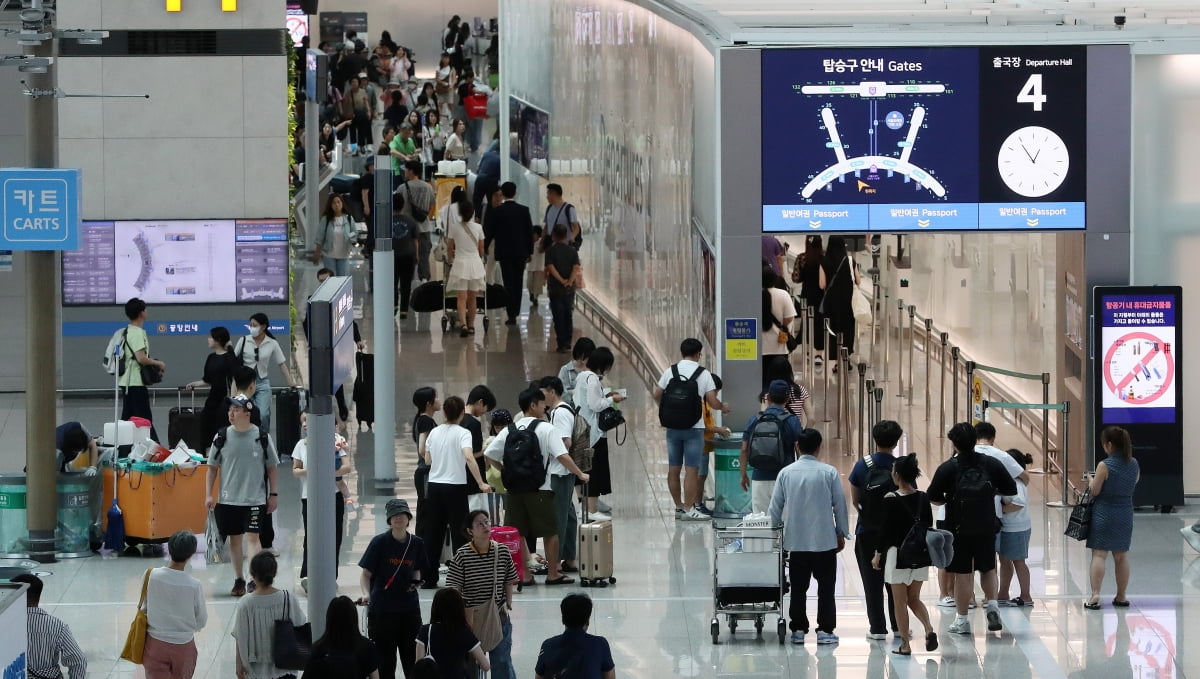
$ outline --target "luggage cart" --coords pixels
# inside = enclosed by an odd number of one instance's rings
[[[446,285],[449,280],[449,274],[452,266],[448,252],[448,248],[442,248],[443,255],[440,262],[442,267],[443,297],[441,324],[441,328],[444,334],[462,323],[456,308],[456,296],[453,291],[448,290]],[[485,282],[485,290],[479,293],[476,298],[477,315],[480,316],[484,332],[485,334],[490,326],[490,321],[487,311],[487,287]],[[438,232],[442,240],[449,237],[440,226]]]
[[[787,636],[787,624],[784,606],[782,527],[752,527],[738,526],[730,529],[715,529],[714,535],[713,601],[714,611],[710,629],[713,643],[719,643],[720,627],[719,615],[726,615],[730,634],[735,634],[739,620],[754,620],[757,633],[761,636],[767,615],[778,615],[777,630],[779,643],[783,644]]]

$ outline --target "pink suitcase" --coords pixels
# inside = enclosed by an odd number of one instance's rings
[[[491,529],[491,538],[498,543],[506,546],[510,550],[518,575],[519,582],[526,582],[527,578],[525,566],[520,556],[520,542],[522,538],[516,528],[507,526],[493,526]]]

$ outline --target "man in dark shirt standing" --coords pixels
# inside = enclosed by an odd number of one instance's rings
[[[570,232],[565,224],[558,224],[553,227],[552,235],[553,243],[546,252],[545,259],[549,301],[555,330],[558,353],[570,353],[573,330],[573,309],[576,288],[580,287],[582,279],[580,259],[577,252],[568,242]]]
[[[470,432],[475,463],[479,468],[481,478],[486,477],[487,467],[483,454],[483,444],[484,438],[481,418],[496,407],[497,401],[492,391],[485,385],[480,384],[472,388],[467,397],[465,413],[460,424],[464,428]],[[479,494],[478,487],[473,487],[468,483],[468,495],[474,495]]]
[[[485,239],[495,242],[494,255],[501,268],[502,281],[508,297],[506,325],[514,325],[520,310],[526,265],[533,253],[533,225],[529,209],[515,201],[517,186],[512,182],[505,182],[500,188],[504,201],[498,206],[488,210],[484,223]]]
[[[968,607],[973,595],[972,572],[979,571],[989,631],[1000,631],[1002,627],[998,611],[995,537],[1000,527],[995,511],[994,498],[999,494],[1005,501],[1018,493],[1013,478],[1000,462],[976,451],[977,432],[969,422],[955,424],[946,436],[954,446],[957,455],[939,465],[926,492],[932,505],[947,505],[946,526],[954,534],[954,555],[946,570],[954,574],[954,591],[957,614],[948,631],[953,634],[971,634],[971,626],[967,617]]]
[[[873,568],[872,563],[885,522],[884,497],[897,489],[890,473],[896,461],[894,451],[904,431],[896,421],[882,420],[872,427],[872,437],[877,451],[855,464],[848,478],[851,489],[851,500],[858,513],[855,535],[855,554],[863,584],[869,624],[868,640],[886,640],[889,622],[893,631],[898,631],[891,588],[884,583],[883,571]],[[886,591],[887,617],[884,616],[884,603]]]

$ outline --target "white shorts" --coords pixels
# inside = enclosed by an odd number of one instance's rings
[[[916,581],[928,581],[929,567],[907,569],[901,568],[896,568],[898,548],[892,546],[887,552],[884,571],[884,581],[888,584],[898,584],[909,585]]]
[[[768,481],[757,481],[751,480],[751,506],[752,512],[759,513],[765,513],[769,511],[771,500],[776,482],[774,480]]]

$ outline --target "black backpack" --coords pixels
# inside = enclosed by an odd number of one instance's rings
[[[763,412],[759,416],[747,439],[748,462],[754,469],[768,472],[780,470],[795,460],[794,450],[788,450],[784,442],[783,431],[785,419],[774,413]],[[787,418],[796,416],[788,413]]]
[[[898,548],[897,563],[897,568],[921,568],[931,566],[932,562],[928,547],[927,534],[930,527],[921,522],[919,515],[912,512],[903,498],[899,498],[900,503],[914,520],[912,525]],[[916,494],[918,498],[918,508],[921,504],[920,490]]]
[[[659,406],[659,421],[662,426],[669,429],[685,430],[694,427],[703,415],[702,396],[699,392],[697,379],[706,368],[699,366],[689,378],[684,378],[680,375],[677,364],[671,367],[672,377],[663,391]]]
[[[544,462],[536,430],[541,421],[535,419],[524,429],[519,429],[513,424],[509,424],[502,459],[503,468],[501,476],[505,487],[508,491],[518,493],[538,491],[545,482],[549,461]]]
[[[996,531],[997,520],[994,501],[996,493],[988,472],[984,467],[983,460],[976,458],[971,464],[966,464],[961,455],[957,458],[959,470],[956,479],[953,501],[954,505],[955,533],[963,535],[993,535]]]
[[[210,464],[218,461],[228,438],[228,430],[232,426],[228,426],[220,429],[215,436],[211,445],[215,449],[210,457]],[[264,455],[264,463],[269,457],[269,433],[264,431],[260,428],[260,435],[258,439]]]
[[[890,469],[876,465],[873,459],[873,454],[869,454],[863,459],[867,469],[862,490],[862,509],[859,520],[860,524],[878,528],[882,528],[884,520],[884,498],[889,493],[895,491],[897,487],[892,479],[892,474]]]

